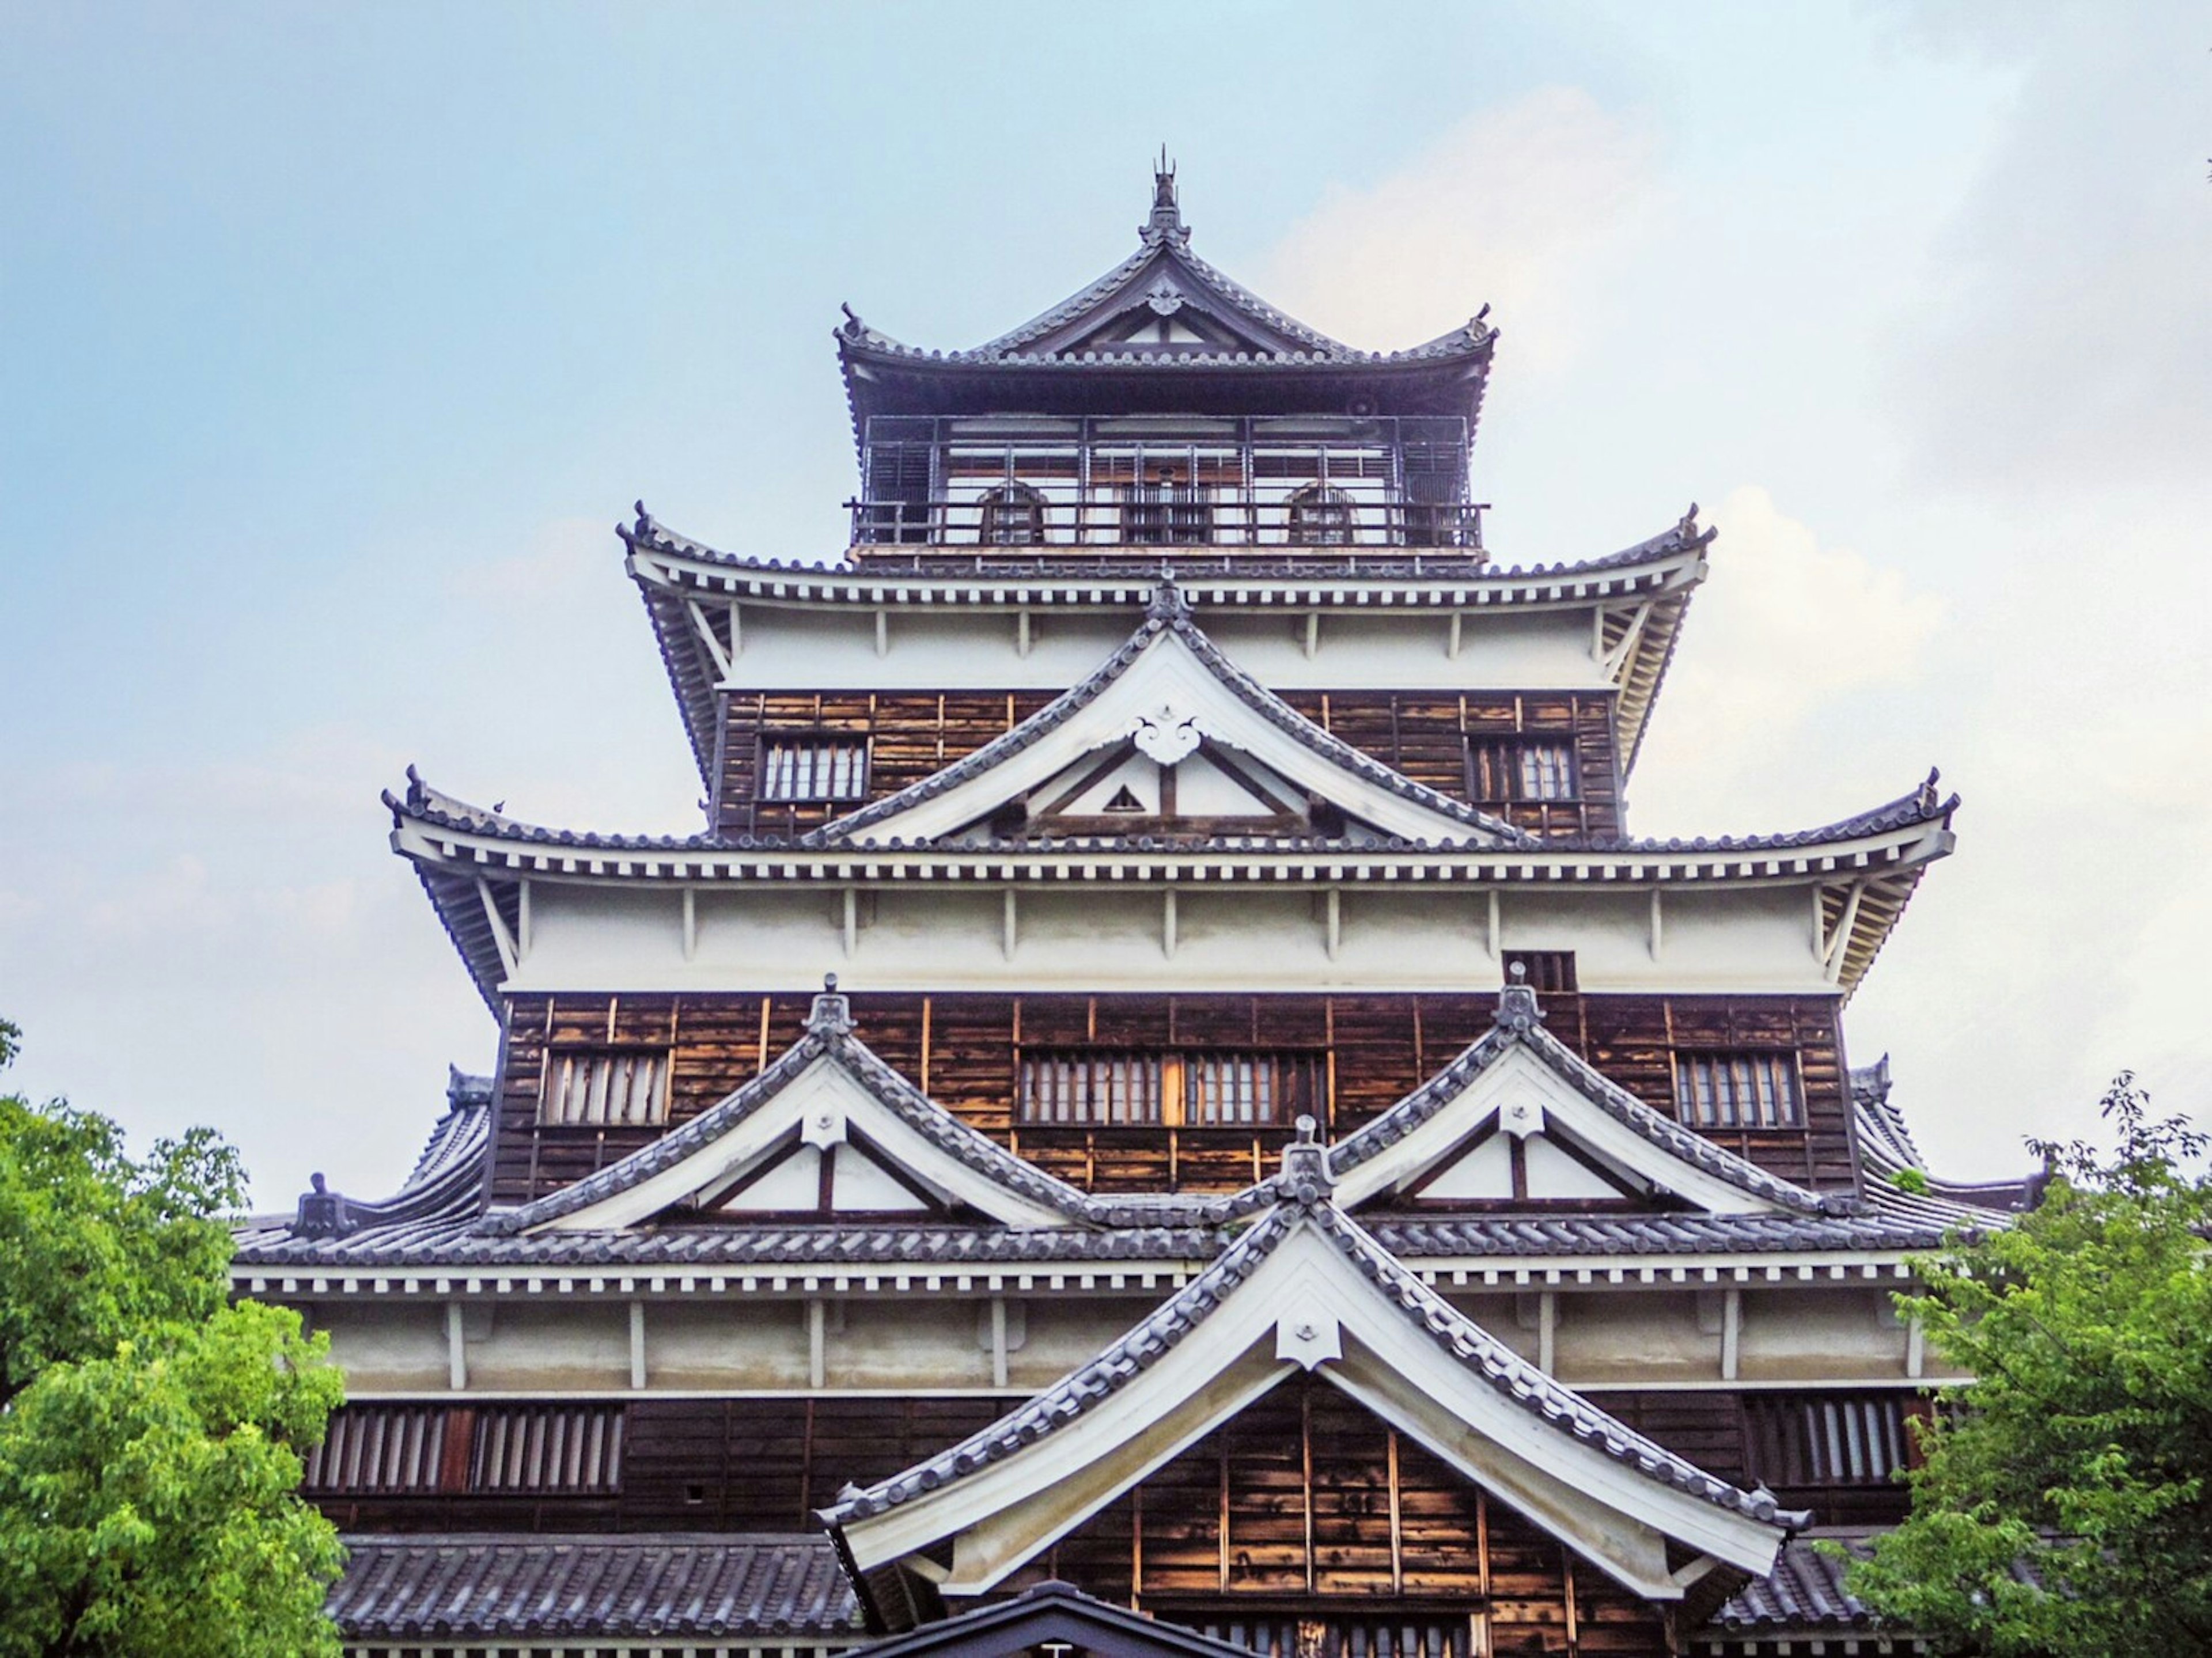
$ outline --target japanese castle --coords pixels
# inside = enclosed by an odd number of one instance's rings
[[[307,1477],[351,1552],[331,1606],[355,1655],[514,1655],[1369,1658],[1912,1651],[1847,1594],[1836,1555],[1903,1514],[1911,1422],[1944,1376],[1890,1297],[1948,1229],[2002,1224],[2021,1190],[1928,1179],[1881,1066],[1850,1066],[1842,1015],[1953,830],[1934,777],[1844,822],[1773,835],[1677,841],[1632,836],[1624,793],[1714,539],[1694,510],[1622,552],[1534,563],[1489,549],[1468,467],[1499,333],[1486,316],[1403,350],[1355,350],[1283,314],[1199,258],[1164,166],[1133,252],[1082,291],[974,349],[907,346],[847,311],[835,333],[860,465],[848,547],[823,562],[726,554],[637,511],[617,534],[707,794],[704,826],[684,838],[589,834],[517,821],[410,775],[388,801],[393,837],[499,1029],[489,1076],[454,1074],[413,1176],[380,1201],[318,1177],[296,1213],[243,1228],[236,1290],[302,1309],[332,1339],[350,1391]]]

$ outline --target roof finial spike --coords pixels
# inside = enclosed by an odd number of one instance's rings
[[[806,1025],[809,1035],[833,1041],[849,1034],[854,1028],[848,997],[837,992],[837,975],[830,972],[823,976],[824,991],[813,998]]]
[[[1140,228],[1140,234],[1148,243],[1169,239],[1179,242],[1188,240],[1188,232],[1181,217],[1176,182],[1176,164],[1170,159],[1164,142],[1154,167],[1154,193],[1151,214],[1146,225]]]
[[[1493,1021],[1499,1029],[1513,1034],[1525,1034],[1540,1024],[1544,1019],[1534,989],[1527,983],[1527,964],[1516,959],[1510,963],[1507,971],[1508,982],[1504,986]]]
[[[1310,1206],[1326,1199],[1333,1186],[1326,1148],[1318,1142],[1318,1125],[1311,1116],[1301,1115],[1296,1121],[1296,1138],[1283,1148],[1281,1171],[1277,1179],[1278,1199]]]

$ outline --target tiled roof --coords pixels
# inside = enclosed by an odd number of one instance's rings
[[[1083,681],[996,739],[933,774],[800,837],[803,845],[831,847],[853,840],[859,831],[909,810],[991,770],[1053,732],[1098,697],[1164,635],[1175,636],[1216,679],[1263,719],[1334,766],[1486,837],[1485,844],[1539,846],[1539,837],[1411,779],[1352,747],[1291,708],[1231,660],[1190,618],[1188,603],[1172,581],[1164,580],[1154,592],[1145,620],[1125,644]]]
[[[1885,1212],[1900,1219],[1910,1218],[1938,1234],[1954,1228],[1976,1229],[2004,1224],[2011,1216],[2031,1206],[2035,1180],[1969,1183],[1943,1181],[1927,1175],[1925,1162],[1899,1108],[1891,1102],[1889,1063],[1887,1055],[1872,1066],[1851,1069],[1849,1078],[1860,1157],[1869,1193]]]
[[[1155,368],[1414,364],[1486,355],[1498,335],[1480,316],[1415,348],[1388,353],[1363,351],[1346,346],[1272,306],[1191,252],[1189,233],[1173,199],[1173,179],[1164,175],[1156,182],[1155,207],[1133,252],[1106,273],[1016,328],[971,350],[928,351],[903,344],[868,326],[849,309],[837,335],[841,350],[956,366],[1089,367],[1103,363]],[[1173,315],[1187,308],[1253,342],[1244,348],[1206,349],[1074,351],[1072,345],[1091,331],[1148,302],[1161,316]]]
[[[1304,1167],[1298,1155],[1319,1149],[1293,1146],[1277,1187],[1283,1199],[1237,1238],[1210,1266],[1104,1351],[991,1426],[945,1451],[865,1490],[850,1490],[822,1514],[825,1523],[842,1527],[973,1473],[1063,1427],[1118,1393],[1203,1324],[1302,1224],[1310,1223],[1426,1333],[1479,1380],[1550,1424],[1648,1478],[1768,1524],[1802,1527],[1808,1517],[1781,1510],[1771,1493],[1742,1491],[1634,1432],[1516,1354],[1451,1306],[1328,1199],[1328,1176],[1317,1154]]]
[[[1400,1141],[1455,1099],[1484,1072],[1515,1047],[1523,1047],[1605,1114],[1668,1155],[1750,1194],[1799,1212],[1833,1215],[1850,1212],[1856,1205],[1847,1194],[1820,1194],[1784,1181],[1662,1114],[1607,1078],[1543,1028],[1543,1016],[1534,989],[1516,982],[1502,989],[1491,1029],[1424,1085],[1370,1123],[1329,1149],[1328,1165],[1337,1179]]]
[[[1856,1558],[1870,1553],[1868,1533],[1850,1531],[1814,1533],[1794,1538],[1785,1546],[1772,1572],[1764,1580],[1754,1580],[1722,1606],[1710,1622],[1712,1628],[1769,1635],[1785,1631],[1816,1631],[1869,1627],[1875,1620],[1868,1608],[1844,1586],[1849,1562],[1832,1557],[1819,1543],[1840,1544]]]
[[[349,1641],[389,1640],[660,1637],[674,1639],[777,1635],[861,1637],[859,1607],[829,1539],[808,1534],[720,1535],[634,1533],[616,1535],[347,1536],[347,1561],[326,1606]]]

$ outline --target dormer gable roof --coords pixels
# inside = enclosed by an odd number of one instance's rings
[[[625,1230],[646,1224],[683,1206],[720,1206],[791,1151],[864,1145],[871,1165],[866,1190],[881,1192],[886,1178],[920,1201],[895,1206],[973,1212],[1013,1229],[1201,1222],[1225,1211],[1221,1200],[1094,1197],[1042,1171],[957,1119],[908,1083],[854,1035],[848,999],[835,991],[815,997],[805,1036],[737,1092],[655,1141],[562,1190],[484,1218],[478,1230],[494,1235]]]
[[[1365,827],[1372,841],[1491,847],[1532,844],[1528,832],[1407,778],[1339,739],[1292,708],[1239,668],[1197,627],[1173,582],[1164,582],[1153,592],[1146,618],[1124,646],[1086,678],[1011,731],[927,779],[823,826],[803,838],[811,846],[936,844],[1018,806],[1022,817],[1011,838],[1051,833],[1030,823],[1030,797],[1092,756],[1106,758],[1132,742],[1157,764],[1171,766],[1207,743],[1302,793],[1328,823],[1312,826],[1316,835],[1334,839],[1334,818]],[[1264,799],[1272,786],[1245,779]],[[999,823],[993,838],[1009,839],[1007,824]]]
[[[1490,1029],[1415,1092],[1330,1149],[1328,1160],[1340,1203],[1400,1207],[1421,1190],[1484,1199],[1494,1194],[1476,1171],[1487,1147],[1518,1139],[1525,1147],[1548,1141],[1622,1193],[1655,1206],[1716,1215],[1848,1214],[1862,1206],[1851,1193],[1818,1193],[1781,1179],[1662,1114],[1607,1078],[1546,1029],[1535,992],[1517,981],[1504,987]]]
[[[946,1595],[981,1594],[1289,1376],[1308,1370],[1330,1382],[1640,1594],[1674,1601],[1717,1570],[1764,1573],[1804,1515],[1783,1511],[1771,1494],[1741,1491],[1634,1432],[1516,1354],[1424,1284],[1333,1203],[1322,1148],[1304,1142],[1287,1149],[1275,1204],[1197,1278],[1097,1357],[988,1428],[929,1460],[864,1490],[849,1487],[823,1513],[868,1595],[924,1553]],[[1699,1570],[1674,1568],[1686,1549]]]

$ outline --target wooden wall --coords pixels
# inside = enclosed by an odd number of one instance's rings
[[[1018,1065],[1023,1051],[1204,1049],[1315,1054],[1327,1084],[1327,1132],[1341,1138],[1422,1084],[1490,1026],[1493,994],[1419,995],[854,995],[859,1036],[925,1092],[979,1129],[1073,1182],[1096,1190],[1235,1190],[1271,1170],[1290,1128],[1040,1127],[1015,1121]],[[803,1035],[808,995],[717,993],[684,996],[533,995],[512,998],[492,1183],[495,1201],[523,1201],[574,1181],[655,1138],[656,1127],[540,1125],[536,1120],[549,1048],[607,1045],[672,1051],[671,1121],[687,1120],[736,1090]],[[1555,994],[1544,999],[1549,1029],[1614,1080],[1672,1116],[1676,1052],[1745,1048],[1795,1051],[1801,1071],[1806,1121],[1799,1128],[1712,1133],[1710,1137],[1784,1177],[1823,1188],[1850,1187],[1856,1180],[1835,999]]]
[[[1397,1438],[1397,1547],[1392,1542],[1388,1432],[1331,1384],[1290,1382],[1107,1509],[1031,1570],[1031,1577],[1073,1574],[1091,1592],[1125,1600],[1141,1584],[1142,1598],[1162,1605],[1228,1594],[1392,1594],[1409,1601],[1479,1593],[1479,1564],[1468,1547],[1480,1519],[1478,1494],[1414,1443]],[[848,1481],[866,1485],[909,1467],[986,1427],[1011,1406],[1010,1398],[793,1397],[611,1400],[625,1416],[618,1490],[592,1494],[468,1492],[465,1455],[451,1459],[444,1489],[374,1494],[308,1493],[343,1528],[372,1530],[806,1531]],[[1738,1391],[1600,1392],[1593,1400],[1626,1424],[1732,1483],[1769,1482],[1786,1506],[1811,1508],[1821,1525],[1894,1523],[1906,1509],[1901,1485],[1792,1485],[1787,1469],[1760,1466]],[[1492,1529],[1502,1536],[1522,1523],[1492,1509]],[[1220,1520],[1225,1488],[1228,1520],[1225,1579]],[[1314,1506],[1310,1546],[1304,1526],[1309,1497]],[[453,1406],[453,1417],[497,1406]],[[356,1403],[348,1412],[389,1408]]]
[[[1471,799],[1468,743],[1526,737],[1566,740],[1574,745],[1579,787],[1576,800],[1545,802],[1479,801],[1519,825],[1548,835],[1617,835],[1622,828],[1610,695],[1567,692],[1459,694],[1366,691],[1284,693],[1284,701],[1347,743],[1425,784],[1461,799]],[[765,733],[814,732],[866,737],[872,741],[867,799],[880,799],[921,780],[995,738],[1054,699],[1042,691],[882,692],[725,692],[714,815],[718,830],[726,835],[790,834],[810,828],[856,806],[767,803],[756,799],[761,738]]]

